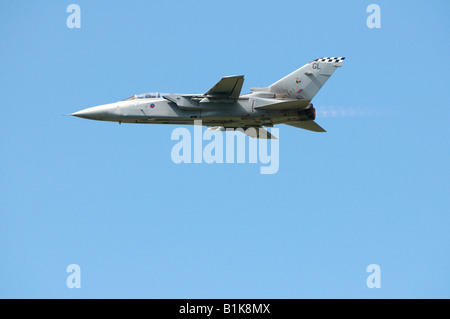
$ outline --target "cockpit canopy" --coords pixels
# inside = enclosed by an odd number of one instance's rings
[[[137,94],[126,99],[123,101],[127,100],[142,99],[154,98],[158,98],[162,97],[162,94],[158,92],[149,92],[151,93],[147,93]]]

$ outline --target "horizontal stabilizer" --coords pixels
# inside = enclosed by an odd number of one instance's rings
[[[308,121],[304,121],[292,122],[287,122],[283,124],[289,125],[294,127],[303,129],[316,132],[326,132],[326,130],[325,130],[315,122],[312,120]]]
[[[257,109],[275,110],[294,109],[304,109],[310,104],[310,100],[282,100],[272,99],[259,98],[255,99],[255,104],[254,108]]]

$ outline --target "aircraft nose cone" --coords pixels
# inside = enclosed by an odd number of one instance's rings
[[[93,116],[93,112],[89,111],[89,109],[84,109],[86,110],[82,110],[71,114],[69,115],[82,118],[89,118]]]
[[[82,118],[96,120],[102,120],[106,118],[107,118],[110,113],[111,107],[110,105],[100,105],[102,106],[97,106],[88,108],[71,114],[69,115]]]

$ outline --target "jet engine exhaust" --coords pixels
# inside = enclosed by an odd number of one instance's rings
[[[302,110],[301,110],[298,112],[300,121],[305,121],[314,120],[316,116],[316,111],[312,104],[310,104],[310,107],[306,109]]]

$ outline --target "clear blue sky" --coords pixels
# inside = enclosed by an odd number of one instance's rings
[[[0,82],[1,100],[0,133],[0,297],[55,298],[450,298],[449,111],[449,1],[76,1],[52,1],[2,1],[0,5]],[[269,85],[313,59],[328,56],[346,56],[346,60],[313,100],[318,113],[317,122],[329,132],[319,134],[280,125],[280,169],[276,175],[260,175],[259,164],[173,164],[170,155],[175,142],[169,138],[175,126],[137,125],[90,121],[63,115],[96,105],[112,102],[146,91],[204,93],[224,75],[246,74],[243,90]],[[81,7],[81,29],[66,28],[67,6],[73,2]],[[366,24],[368,4],[377,3],[381,9],[381,29],[369,29]],[[68,289],[66,266],[77,263],[81,269],[81,289]],[[381,266],[381,288],[370,289],[366,286],[368,264]],[[323,110],[357,110],[356,114],[338,112],[334,115]]]

